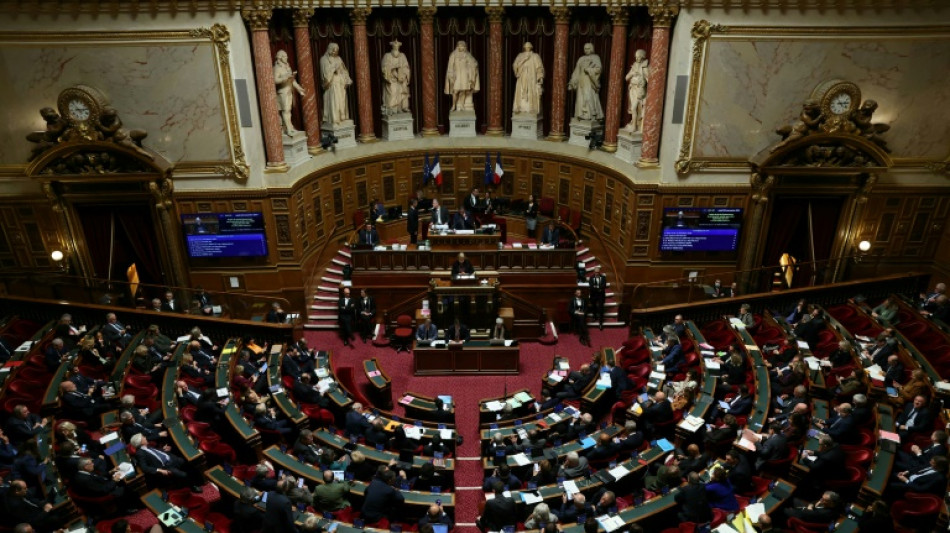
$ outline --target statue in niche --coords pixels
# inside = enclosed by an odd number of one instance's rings
[[[543,92],[544,68],[541,58],[537,53],[533,52],[533,46],[529,41],[523,44],[523,50],[516,58],[513,65],[514,73],[517,80],[515,88],[513,107],[513,114],[524,113],[534,115],[541,114],[541,97]]]
[[[642,131],[643,112],[646,96],[646,89],[648,81],[649,71],[649,63],[644,49],[638,49],[635,53],[635,59],[626,76],[629,104],[629,111],[631,115],[631,120],[625,128],[628,132],[637,132]]]
[[[574,118],[582,120],[602,120],[604,116],[599,94],[602,69],[601,59],[594,52],[594,47],[592,43],[586,43],[584,47],[584,55],[579,58],[568,84],[568,90],[576,91],[574,113]]]
[[[401,41],[395,40],[390,43],[392,49],[382,57],[382,76],[383,80],[382,111],[384,115],[390,115],[409,112],[409,86],[411,71],[406,55],[400,51]]]
[[[350,120],[346,96],[346,89],[352,84],[352,80],[345,65],[339,55],[339,46],[335,43],[330,43],[325,53],[320,60],[320,69],[324,93],[323,106],[323,122],[330,125],[337,125]]]
[[[283,49],[277,52],[273,70],[274,80],[277,90],[277,101],[282,123],[283,132],[287,135],[291,136],[297,132],[293,126],[291,117],[294,100],[293,93],[295,91],[303,97],[305,92],[295,79],[297,72],[291,70],[288,60],[288,55]]]
[[[467,49],[467,44],[463,41],[459,41],[456,48],[450,55],[448,61],[444,93],[452,96],[452,106],[451,111],[474,111],[473,94],[480,90],[480,86],[477,61]]]

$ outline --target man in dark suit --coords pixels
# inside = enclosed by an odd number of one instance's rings
[[[373,479],[367,487],[365,493],[364,501],[361,511],[361,515],[367,526],[371,526],[384,518],[394,521],[395,513],[399,511],[399,507],[405,502],[402,492],[393,487],[397,475],[391,470],[386,470],[381,474]]]
[[[60,398],[63,409],[63,414],[70,419],[87,421],[91,425],[98,421],[98,415],[113,408],[99,397],[98,398],[78,390],[75,383],[68,381],[63,381],[60,385]]]
[[[752,468],[748,460],[744,454],[736,450],[731,450],[725,454],[725,465],[729,481],[737,493],[745,492],[753,488],[752,480],[753,472]]]
[[[419,217],[418,202],[416,198],[410,199],[410,203],[407,215],[407,231],[410,236],[410,244],[417,244],[418,233],[419,229]]]
[[[887,491],[889,498],[899,498],[908,492],[932,494],[940,496],[946,494],[947,482],[948,458],[935,455],[930,461],[928,465],[909,471],[900,472],[895,476],[896,480],[888,484]]]
[[[568,382],[563,389],[555,394],[555,397],[561,399],[575,399],[581,397],[588,386],[596,377],[596,372],[591,369],[589,364],[583,364],[577,372],[572,372],[568,378]]]
[[[812,349],[817,346],[819,339],[819,332],[825,328],[825,323],[819,308],[816,308],[811,311],[809,320],[803,320],[794,330],[795,335],[801,340],[807,342]]]
[[[132,338],[129,332],[129,327],[118,322],[115,313],[107,313],[106,318],[106,324],[100,330],[105,341],[111,345],[116,345],[123,349],[128,345]]]
[[[265,512],[262,525],[261,533],[277,533],[296,532],[297,528],[294,522],[292,503],[287,494],[293,487],[293,483],[289,480],[283,479],[277,482],[277,490],[266,493]]]
[[[861,352],[862,363],[866,366],[870,366],[875,363],[884,369],[887,359],[895,352],[897,345],[897,340],[892,337],[879,336],[875,341],[875,345]]]
[[[446,526],[449,531],[454,527],[454,522],[450,516],[446,513],[441,505],[431,504],[428,511],[420,520],[418,524],[420,530],[424,525],[438,524],[442,524]]]
[[[654,426],[662,422],[670,421],[673,417],[673,410],[670,402],[665,393],[661,391],[657,391],[652,399],[651,403],[643,409],[641,420],[644,424],[647,435],[653,436]]]
[[[770,461],[779,460],[788,456],[789,450],[787,437],[783,434],[781,424],[775,422],[769,423],[767,437],[763,440],[758,448],[756,456],[755,465],[756,471],[760,471],[766,463]]]
[[[728,402],[729,408],[724,412],[737,416],[745,416],[750,413],[754,404],[754,396],[750,393],[748,385],[744,384],[739,385],[739,392],[733,399]]]
[[[607,280],[605,275],[601,273],[601,267],[599,264],[594,267],[594,271],[593,275],[589,277],[588,281],[589,285],[589,294],[593,317],[599,320],[599,326],[601,330],[603,329],[605,297],[607,284]]]
[[[933,432],[930,445],[924,448],[916,444],[911,445],[910,453],[899,449],[894,466],[895,470],[899,471],[912,470],[929,465],[930,461],[933,457],[940,456],[946,457],[948,452],[946,444],[948,436],[946,432],[942,430],[938,430]]]
[[[338,300],[338,322],[344,346],[348,346],[353,336],[353,321],[356,315],[356,301],[350,296],[350,287],[344,287],[341,295]]]
[[[190,479],[193,492],[200,492],[201,477],[185,471],[187,461],[171,452],[171,447],[167,445],[160,449],[150,447],[145,437],[138,433],[130,439],[129,444],[135,451],[134,456],[135,462],[142,471],[154,481],[159,479],[172,481],[176,484],[188,484]]]
[[[329,407],[329,402],[326,397],[317,390],[312,383],[312,376],[308,373],[302,373],[299,379],[294,383],[292,391],[294,400],[298,403],[316,404],[324,408]]]
[[[559,233],[559,228],[556,227],[553,221],[549,221],[542,234],[541,244],[556,246],[558,245],[560,240]]]
[[[901,384],[904,380],[904,367],[897,355],[890,355],[887,360],[887,365],[885,369],[884,383],[885,387],[894,387]]]
[[[817,425],[827,434],[833,438],[838,444],[852,445],[858,442],[860,435],[853,416],[852,415],[852,406],[848,403],[843,403],[834,408],[835,414],[826,421],[819,421]]]
[[[30,496],[27,485],[23,480],[18,479],[11,482],[10,486],[3,499],[0,523],[12,530],[17,525],[23,523],[29,524],[37,531],[43,532],[52,531],[61,526],[61,520],[52,510],[52,504]]]
[[[165,299],[162,301],[160,310],[163,312],[176,312],[180,313],[185,311],[184,307],[176,300],[172,291],[166,291],[165,295]]]
[[[568,308],[571,318],[571,326],[574,333],[578,335],[579,339],[582,344],[589,344],[590,343],[586,317],[587,313],[587,302],[583,297],[580,289],[576,289],[574,295],[569,304]]]
[[[473,214],[477,213],[480,209],[481,201],[479,197],[479,191],[477,188],[473,188],[470,194],[465,198],[464,206],[469,212]]]
[[[457,259],[452,266],[452,276],[456,277],[462,274],[469,275],[474,274],[475,270],[471,262],[466,258],[465,254],[460,252],[457,257]]]
[[[460,207],[458,212],[455,216],[452,225],[452,229],[457,230],[471,230],[475,229],[475,222],[471,215],[464,206]]]
[[[345,435],[350,436],[363,436],[366,430],[370,428],[370,423],[363,415],[363,406],[359,403],[354,403],[351,408],[351,410],[346,413],[345,420]]]
[[[93,498],[109,496],[121,502],[124,508],[137,507],[135,497],[128,497],[124,487],[118,483],[123,479],[122,473],[116,472],[110,478],[96,473],[93,460],[87,457],[83,457],[78,460],[78,470],[71,483],[70,488],[77,493]]]
[[[815,488],[821,488],[827,480],[836,480],[844,478],[846,474],[845,463],[845,453],[829,435],[821,435],[818,440],[819,447],[816,453],[806,450],[802,452],[801,464],[808,467],[807,481]]]
[[[438,336],[438,329],[428,317],[425,322],[418,327],[416,333],[416,339],[420,341],[429,341],[436,340]]]
[[[927,398],[921,395],[917,395],[912,402],[905,405],[902,413],[896,419],[898,433],[903,441],[909,436],[913,434],[928,431],[932,426],[932,420],[930,411],[927,407]]]
[[[614,443],[609,435],[605,433],[601,433],[596,444],[593,448],[586,450],[586,456],[589,462],[600,461],[605,461],[615,455],[618,451],[618,446]]]
[[[131,411],[122,411],[119,416],[121,424],[121,430],[123,438],[127,443],[135,434],[142,433],[149,441],[156,441],[168,437],[167,431],[153,425],[150,426],[137,422],[134,415]]]
[[[632,388],[633,384],[630,380],[625,369],[620,366],[611,366],[608,371],[611,379],[611,384],[616,400],[620,400],[624,392]]]
[[[674,336],[671,336],[666,339],[666,345],[661,352],[662,358],[660,362],[664,365],[664,372],[671,374],[675,374],[685,362],[685,355],[678,338]]]
[[[677,515],[680,522],[706,523],[712,521],[712,512],[707,499],[705,487],[701,480],[700,475],[696,472],[690,472],[687,477],[689,483],[677,493],[674,498],[676,502],[680,505],[680,509]]]
[[[451,223],[448,210],[446,207],[441,206],[438,199],[433,199],[432,203],[431,224],[438,226],[447,225]]]
[[[307,429],[301,430],[299,437],[293,447],[293,454],[302,461],[311,465],[318,464],[320,460],[320,456],[323,452],[321,448],[315,444],[312,432]]]
[[[460,323],[459,319],[455,319],[454,323],[446,332],[446,339],[450,342],[465,342],[470,340],[470,331],[468,327]]]
[[[363,342],[372,337],[376,308],[374,299],[368,295],[366,289],[361,289],[360,294],[360,298],[357,306],[359,317],[360,335]]]
[[[562,496],[562,504],[560,510],[556,513],[559,518],[561,523],[566,524],[577,522],[579,515],[590,515],[591,507],[587,504],[585,495],[580,492],[574,494],[572,500],[568,500],[566,492]]]
[[[840,498],[837,493],[830,491],[825,491],[818,502],[804,506],[785,509],[786,518],[796,518],[808,523],[824,524],[828,524],[837,519],[840,513]]]
[[[62,338],[54,338],[46,349],[45,352],[45,362],[47,371],[55,373],[60,365],[65,359],[68,354],[68,350],[66,349]]]
[[[504,496],[505,486],[501,481],[497,481],[491,486],[495,497],[486,502],[484,510],[482,515],[476,519],[476,524],[481,531],[500,531],[506,526],[514,526],[517,522],[517,509],[514,500],[509,496]]]
[[[364,245],[375,246],[380,242],[378,233],[372,223],[368,221],[363,229],[360,230],[359,235],[359,244]]]

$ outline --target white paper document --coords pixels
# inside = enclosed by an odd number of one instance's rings
[[[623,465],[619,465],[607,471],[611,476],[618,480],[624,477],[630,473],[630,471],[626,469]]]

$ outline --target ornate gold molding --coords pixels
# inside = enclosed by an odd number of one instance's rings
[[[699,158],[693,157],[693,142],[697,133],[700,93],[705,84],[706,68],[705,59],[711,41],[717,39],[754,41],[759,38],[772,38],[779,36],[807,39],[818,37],[827,38],[851,38],[861,36],[872,36],[905,38],[909,35],[946,34],[949,28],[943,26],[885,27],[791,27],[769,26],[727,26],[713,23],[707,20],[698,20],[691,27],[692,47],[692,60],[689,72],[689,84],[681,144],[674,168],[678,174],[683,175],[698,171],[733,171],[744,172],[753,168],[747,158],[721,157],[712,156]],[[917,158],[895,157],[891,159],[891,167],[920,170],[950,174],[950,157],[942,161]],[[763,137],[763,145],[774,141],[774,136]],[[766,125],[766,129],[777,127],[782,124]]]
[[[555,23],[569,23],[570,21],[572,11],[570,7],[562,7],[550,6],[550,11],[554,17]]]
[[[489,7],[485,7],[485,11],[487,15],[488,19],[490,23],[498,23],[504,21],[505,12],[505,8],[502,6],[491,6]]]
[[[309,8],[307,9],[295,9],[293,12],[293,27],[309,27],[309,23],[315,12],[314,8]]]
[[[435,16],[437,12],[437,7],[418,7],[417,14],[421,23],[425,24],[429,24],[433,23]]]
[[[649,13],[653,19],[653,27],[670,27],[672,24],[673,18],[677,16],[679,12],[679,7],[675,5],[667,5],[664,3],[657,3],[657,4],[649,6]]]
[[[628,24],[629,14],[629,9],[625,6],[612,6],[607,8],[608,15],[611,17],[613,26],[625,26]]]
[[[267,30],[269,26],[269,22],[272,16],[272,9],[258,8],[256,9],[248,9],[241,12],[241,15],[253,31]]]
[[[357,8],[351,9],[349,14],[352,24],[361,25],[365,25],[368,18],[372,11],[372,8],[366,7]]]

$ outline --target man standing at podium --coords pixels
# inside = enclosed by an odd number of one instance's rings
[[[410,244],[417,244],[417,237],[419,225],[419,221],[418,200],[415,198],[411,198],[407,218],[407,231],[410,236]]]
[[[343,340],[344,346],[349,346],[349,342],[352,337],[353,321],[356,314],[356,305],[354,300],[350,295],[350,288],[345,287],[338,301],[338,322]]]
[[[379,238],[378,233],[371,222],[367,221],[364,229],[359,232],[359,244],[374,246],[379,243]]]
[[[574,297],[571,301],[569,306],[569,310],[571,317],[571,323],[573,331],[577,334],[581,344],[590,345],[590,341],[589,334],[587,329],[586,312],[587,303],[583,297],[580,289],[576,289]]]
[[[457,260],[453,263],[452,270],[452,277],[454,278],[460,275],[473,275],[475,271],[472,263],[468,260],[463,252],[459,252]]]
[[[374,299],[368,296],[366,289],[361,289],[360,300],[358,305],[359,317],[360,335],[363,342],[372,337],[372,330],[376,311]]]
[[[592,313],[593,317],[599,320],[599,326],[602,331],[603,329],[606,281],[606,276],[600,272],[601,266],[596,264],[593,275],[589,279],[589,290],[590,300],[592,307]]]
[[[427,318],[425,322],[417,328],[416,339],[419,341],[432,341],[437,339],[438,335],[438,329],[432,322],[431,318]]]

